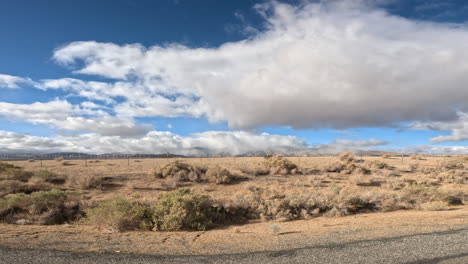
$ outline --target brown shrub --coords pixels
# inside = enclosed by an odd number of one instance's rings
[[[217,184],[227,184],[231,183],[234,178],[230,171],[226,169],[219,166],[214,166],[207,169],[206,173],[206,177],[209,182],[213,182]]]
[[[243,164],[239,166],[239,170],[243,173],[249,175],[260,176],[269,174],[269,170],[266,168],[260,165],[258,166],[250,166],[250,164]]]
[[[371,169],[369,170],[382,169],[393,169],[393,167],[387,164],[387,163],[380,160],[372,160],[370,161],[366,161],[364,165]]]
[[[33,192],[32,194],[28,195],[22,193],[18,194],[11,194],[0,200],[0,221],[13,224],[39,224],[43,225],[60,224],[78,219],[82,214],[77,196],[73,194],[57,190],[52,190],[50,191],[45,191]]]
[[[282,175],[295,174],[299,171],[298,170],[297,166],[289,160],[281,156],[274,156],[270,157],[266,157],[264,161],[263,162],[263,166],[268,170],[270,175]]]
[[[169,163],[151,170],[149,174],[154,177],[159,178],[166,178],[170,177],[175,179],[178,181],[184,181],[201,182],[206,171],[206,169],[201,167],[195,166],[182,162],[178,161],[173,162]]]
[[[352,162],[346,162],[336,161],[326,165],[323,169],[324,171],[345,174],[369,174],[370,170],[362,166],[356,164]]]
[[[335,161],[337,162],[333,162],[326,165],[325,166],[323,169],[324,171],[329,172],[340,173],[342,171],[346,169],[346,164],[345,164],[341,162]]]
[[[30,181],[33,180],[36,182],[40,182],[38,181],[40,180],[47,183],[56,184],[64,184],[67,179],[67,177],[65,176],[56,174],[56,173],[44,170],[38,172],[37,173],[36,171]]]
[[[76,165],[68,161],[61,161],[60,165],[61,164],[63,166],[69,166]]]
[[[88,174],[84,174],[86,175],[83,175],[68,177],[68,181],[67,183],[70,187],[84,190],[95,189],[102,189],[104,184],[105,184],[105,180],[103,177],[95,175]]]
[[[344,162],[349,163],[355,160],[355,157],[354,159],[353,153],[349,152],[343,152],[339,154],[339,160]]]
[[[452,183],[459,184],[463,184],[468,183],[468,174],[464,171],[451,169],[451,170],[441,172],[437,174],[436,179],[440,182]]]
[[[23,182],[27,182],[33,175],[33,173],[28,171],[24,171],[22,167],[17,167],[13,165],[5,163],[0,163],[0,180],[14,180]]]

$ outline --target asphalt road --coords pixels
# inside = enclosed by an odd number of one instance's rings
[[[263,252],[242,254],[200,256],[170,256],[148,255],[138,255],[115,253],[83,253],[48,250],[12,249],[0,247],[0,263],[10,264],[17,263],[53,264],[96,263],[100,264],[111,263],[210,263],[297,263],[376,263],[380,264],[387,263],[407,263],[414,264],[453,263],[468,264],[468,228],[459,230],[381,239],[361,241],[339,244],[317,245],[304,248],[271,252]]]

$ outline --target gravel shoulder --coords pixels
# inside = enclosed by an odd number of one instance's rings
[[[466,228],[447,231],[387,238],[321,245],[317,245],[296,249],[250,253],[214,255],[153,255],[85,252],[69,252],[50,250],[26,249],[12,249],[0,247],[1,263],[46,263],[50,264],[69,263],[179,263],[315,263],[407,263],[415,264],[430,263],[468,263],[468,225]]]

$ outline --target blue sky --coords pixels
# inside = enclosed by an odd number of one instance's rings
[[[462,93],[466,88],[462,72],[466,67],[435,58],[425,63],[427,70],[416,63],[434,52],[461,54],[468,44],[463,42],[468,36],[468,4],[464,1],[288,1],[264,1],[168,0],[36,1],[17,0],[3,2],[0,11],[0,75],[0,116],[0,129],[5,140],[0,142],[0,150],[19,150],[52,151],[45,142],[53,141],[65,149],[94,152],[107,150],[80,145],[78,138],[93,136],[94,144],[110,137],[125,146],[132,139],[167,137],[157,133],[170,132],[169,138],[180,137],[171,147],[178,148],[213,148],[229,152],[232,142],[249,145],[239,151],[265,148],[315,146],[328,143],[330,147],[347,148],[336,142],[342,140],[361,142],[363,148],[392,149],[425,145],[429,151],[438,151],[438,146],[468,146],[468,120],[464,114],[468,107]],[[219,132],[242,132],[228,143],[221,141],[211,141],[211,135],[194,136],[194,133]],[[252,138],[265,132],[280,137],[255,146]],[[400,53],[381,54],[398,48],[406,59],[399,65],[394,65]],[[375,67],[382,67],[392,78],[382,80]],[[32,142],[22,145],[11,140],[13,134]],[[114,90],[103,97],[103,90],[92,85],[90,81]],[[432,81],[423,80],[428,69],[437,71]],[[159,152],[162,144],[153,142],[152,148],[144,151]],[[349,36],[356,23],[358,41]],[[124,86],[132,96],[120,95],[120,86]],[[371,95],[379,97],[377,102],[366,105]],[[293,40],[288,44],[283,44],[280,35]],[[102,127],[109,124],[114,125],[116,133]],[[371,25],[373,21],[382,21],[382,26]],[[83,102],[94,103],[94,107],[84,106]],[[291,51],[280,48],[291,44]],[[92,91],[93,95],[84,95],[83,91]],[[82,83],[71,88],[77,79]],[[412,95],[411,90],[424,92]],[[298,138],[289,142],[287,136]],[[283,105],[279,94],[286,98]],[[332,34],[324,28],[334,28]],[[55,110],[64,115],[51,114]],[[374,145],[367,140],[378,140]],[[441,75],[437,68],[447,72]],[[127,151],[138,149],[128,146]],[[451,149],[441,147],[440,152]]]

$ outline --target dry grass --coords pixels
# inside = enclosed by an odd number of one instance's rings
[[[448,207],[466,203],[468,195],[467,173],[468,161],[464,156],[442,157],[429,157],[423,160],[415,160],[408,156],[403,159],[387,159],[383,162],[382,157],[363,157],[364,161],[357,160],[349,152],[336,157],[284,157],[272,156],[265,158],[152,159],[145,159],[140,162],[129,162],[125,160],[114,160],[97,163],[91,163],[86,167],[77,160],[75,166],[63,166],[55,161],[43,161],[43,169],[39,164],[25,161],[13,163],[17,166],[0,164],[0,190],[7,190],[6,194],[11,193],[32,193],[42,190],[31,186],[54,188],[71,188],[83,193],[95,206],[116,196],[140,198],[130,199],[130,207],[149,206],[150,210],[169,191],[188,187],[192,190],[191,195],[208,195],[212,206],[218,209],[223,214],[213,214],[207,221],[217,225],[230,224],[226,215],[246,220],[281,221],[307,219],[318,216],[340,216],[365,212],[382,212],[406,209],[417,209],[436,208],[437,203],[444,202]],[[117,230],[141,229],[139,223],[136,228],[129,219],[124,219],[114,225],[106,223],[95,225]],[[112,178],[113,188],[101,188],[106,183],[105,178]],[[153,215],[150,222],[145,222],[143,229],[148,228],[148,224],[156,221]],[[156,229],[175,230],[179,228],[159,227]],[[234,181],[234,175],[240,175],[244,179]],[[212,227],[212,224],[201,225],[200,229]],[[66,179],[65,184],[61,185],[59,179]],[[41,170],[49,171],[39,177]],[[254,177],[260,174],[266,175],[261,177]],[[109,162],[115,165],[106,166]],[[111,210],[118,210],[111,206]]]

